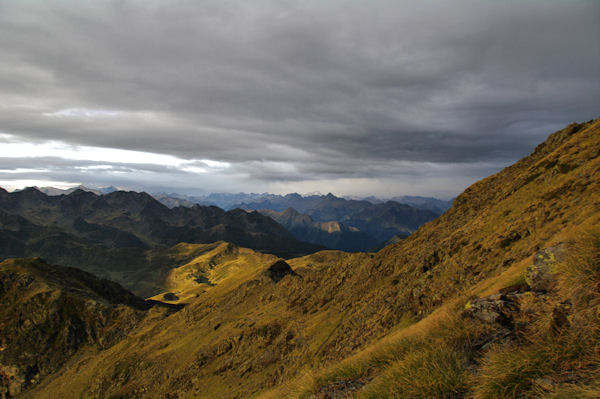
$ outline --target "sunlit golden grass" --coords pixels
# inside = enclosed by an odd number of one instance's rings
[[[260,398],[307,398],[329,383],[342,380],[373,380],[372,384],[361,394],[368,398],[387,397],[378,395],[391,388],[390,384],[394,384],[394,392],[411,392],[411,388],[405,385],[412,381],[416,383],[420,382],[420,390],[428,395],[432,395],[439,390],[448,389],[460,391],[466,380],[460,367],[470,355],[470,342],[486,328],[476,323],[462,321],[456,315],[457,301],[453,301],[418,323],[399,328],[396,332],[343,361],[326,368],[307,371],[293,381],[275,390],[264,393]],[[414,367],[423,367],[422,380],[414,381],[417,376],[409,374]],[[434,397],[436,396],[416,396],[420,397]]]
[[[405,398],[449,398],[465,391],[468,383],[466,368],[472,356],[471,343],[486,328],[478,323],[466,322],[457,317],[451,317],[447,311],[451,306],[444,311],[436,313],[425,320],[397,333],[397,337],[386,339],[335,365],[320,371],[308,372],[290,384],[277,390],[265,393],[262,398],[290,397],[307,398],[329,384],[338,381],[365,381],[369,382],[364,389],[357,393],[358,398],[389,398],[394,397]]]
[[[400,360],[390,365],[389,370],[359,393],[357,397],[370,399],[383,398],[456,398],[468,390],[468,381],[465,366],[468,362],[467,356],[461,352],[436,343],[430,343],[421,347],[415,347]]]
[[[220,285],[224,285],[226,290],[230,290],[230,285],[247,280],[257,273],[277,260],[276,256],[262,253],[245,248],[238,247],[233,244],[221,241],[216,243],[206,244],[196,244],[180,243],[168,250],[167,255],[172,263],[172,268],[165,277],[162,286],[163,292],[152,297],[153,300],[165,301],[164,293],[169,292],[175,294],[177,299],[168,300],[172,303],[189,303],[207,290],[221,290]]]

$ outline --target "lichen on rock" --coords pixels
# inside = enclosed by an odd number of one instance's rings
[[[557,267],[564,254],[564,244],[559,244],[539,251],[534,256],[533,263],[526,270],[525,275],[526,281],[533,291],[549,291],[553,286],[555,282],[555,276],[557,272]]]

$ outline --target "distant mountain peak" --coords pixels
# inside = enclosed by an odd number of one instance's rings
[[[300,215],[300,213],[295,209],[291,207],[288,207],[288,208],[284,210],[282,214],[285,215]]]
[[[78,188],[76,189],[70,193],[66,194],[68,196],[91,196],[96,197],[99,195],[95,193],[95,192],[82,188]]]
[[[25,187],[22,191],[21,189],[20,192],[29,193],[39,193],[43,194],[39,188],[35,186],[27,186],[29,187]]]

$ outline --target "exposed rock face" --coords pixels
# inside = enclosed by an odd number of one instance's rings
[[[560,244],[555,246],[544,249],[536,253],[534,257],[533,264],[526,269],[526,281],[533,291],[547,291],[551,289],[554,283],[554,276],[557,272],[556,267],[564,253],[564,244]]]
[[[491,344],[515,336],[515,331],[519,323],[522,299],[526,296],[532,294],[526,284],[519,284],[501,289],[499,293],[485,297],[474,299],[468,302],[464,310],[461,315],[464,318],[468,318],[480,321],[489,325],[490,329],[488,333],[480,337],[473,345],[474,349],[481,350],[487,347]]]
[[[504,326],[512,326],[512,315],[520,310],[516,294],[505,295],[501,294],[496,294],[487,297],[474,299],[468,303],[463,315],[489,323],[498,323]]]
[[[283,279],[287,275],[298,276],[292,269],[288,263],[283,260],[279,260],[271,265],[264,273],[270,280],[276,283]]]
[[[553,303],[550,299],[551,291],[556,283],[555,278],[557,268],[564,256],[566,250],[564,244],[560,244],[538,251],[534,256],[533,262],[525,271],[527,283],[516,284],[502,289],[496,294],[469,301],[461,315],[464,318],[471,318],[488,324],[493,328],[488,335],[481,338],[481,342],[475,345],[476,349],[482,349],[494,342],[507,339],[519,339],[518,336],[528,329],[535,318],[544,315],[550,314],[549,329],[554,334],[560,334],[569,328],[571,324],[570,318],[573,311],[573,305],[569,300]]]
[[[163,299],[169,301],[175,301],[179,299],[177,295],[171,292],[170,292],[163,294]]]
[[[515,319],[520,318],[521,304],[524,297],[528,295],[540,299],[545,297],[545,293],[551,289],[555,282],[556,267],[562,258],[565,251],[564,245],[560,244],[538,251],[534,256],[533,262],[526,270],[526,283],[517,284],[502,289],[496,294],[481,298],[474,299],[468,302],[462,316],[482,321],[486,323],[495,324],[499,326],[501,330],[506,330],[504,336],[511,334],[515,327]],[[553,308],[550,329],[556,333],[570,324],[568,317],[571,311],[571,302],[564,302],[557,305]]]

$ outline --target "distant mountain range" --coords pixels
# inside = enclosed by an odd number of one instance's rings
[[[283,256],[305,254],[320,250],[322,246],[300,242],[278,223],[258,212],[247,212],[241,209],[226,211],[214,206],[207,207],[201,206],[168,208],[146,193],[116,191],[102,196],[79,189],[65,195],[49,196],[34,188],[11,193],[0,188],[0,258],[41,256],[52,262],[68,266],[78,266],[103,277],[109,277],[125,285],[134,280],[138,272],[148,273],[153,268],[157,268],[155,252],[180,242],[197,243],[210,243],[223,240],[242,246]]]
[[[180,206],[190,207],[196,204],[206,206],[216,206],[228,211],[237,208],[248,209],[256,204],[263,204],[268,207],[259,209],[267,209],[282,211],[291,207],[301,212],[305,211],[324,198],[332,195],[311,194],[303,196],[296,193],[281,195],[266,193],[214,193],[204,196],[191,196],[175,193],[151,193],[152,196],[169,208]],[[384,199],[373,196],[365,197],[345,196],[340,198],[353,201],[366,201],[372,204],[379,204],[391,201],[412,206],[416,208],[430,210],[438,214],[442,214],[452,206],[452,199],[444,200],[432,197],[416,196],[396,196],[388,199]],[[94,188],[79,185],[68,189],[61,189],[53,187],[33,187],[46,194],[52,196],[68,194],[79,189],[100,195],[122,190],[114,186]]]
[[[381,241],[355,227],[348,226],[340,222],[334,221],[325,222],[315,221],[308,215],[299,213],[294,208],[289,208],[281,212],[266,209],[259,212],[270,217],[279,223],[292,233],[296,238],[306,242],[318,243],[329,248],[347,251],[369,251],[376,247]]]
[[[34,186],[34,188],[43,193],[50,196],[55,196],[60,195],[69,194],[77,190],[80,190],[95,193],[93,194],[100,195],[106,194],[120,190],[116,187],[112,186],[97,188],[90,188],[83,185],[79,185],[68,189],[63,189],[52,187],[40,187]],[[18,191],[23,191],[21,190],[15,190]]]
[[[401,201],[385,201],[372,196],[367,199],[349,199],[338,197],[330,193],[326,195],[311,195],[305,196],[295,193],[285,195],[265,194],[230,194],[220,193],[202,197],[190,197],[162,194],[154,195],[157,199],[167,206],[193,206],[194,202],[205,204],[213,204],[229,209],[257,210],[277,221],[300,240],[323,245],[329,248],[347,251],[366,251],[378,248],[393,237],[399,238],[408,236],[423,224],[437,217],[451,205],[451,201],[447,201],[429,197],[395,197]]]
[[[204,196],[189,196],[173,193],[156,193],[151,195],[168,208],[203,206],[216,206],[226,210],[242,209],[248,211],[258,211],[279,223],[298,240],[344,251],[366,251],[378,249],[392,238],[396,240],[407,236],[416,230],[420,225],[437,217],[451,206],[452,201],[429,197],[409,196],[399,196],[387,201],[373,196],[365,198],[351,197],[341,198],[330,193],[326,195],[315,194],[303,196],[294,192],[286,195],[246,193],[215,193]],[[99,195],[108,194],[119,190],[115,187],[91,188],[80,186],[64,190],[52,187],[34,188],[50,196],[67,195],[79,190]]]
[[[348,200],[328,194],[315,199],[298,204],[304,214],[291,207],[283,211],[278,211],[271,208],[278,208],[273,202],[265,201],[243,205],[245,209],[260,209],[260,212],[271,217],[282,225],[298,239],[327,246],[328,248],[350,251],[366,251],[375,249],[395,236],[400,237],[406,237],[423,224],[436,218],[438,214],[430,210],[420,209],[392,201],[377,204],[373,204],[367,201]]]
[[[227,210],[238,208],[255,210],[268,209],[280,212],[292,207],[300,213],[305,213],[325,198],[332,197],[352,201],[364,201],[374,204],[378,204],[392,201],[435,212],[440,215],[452,206],[452,199],[444,200],[431,197],[415,196],[398,196],[388,199],[383,199],[373,196],[363,198],[354,196],[344,197],[337,197],[330,193],[326,195],[314,194],[304,196],[297,193],[282,195],[263,193],[214,193],[204,196],[190,196],[174,193],[154,193],[153,196],[168,207],[183,206],[191,206],[195,204],[217,206]]]
[[[391,198],[392,202],[393,201],[412,206],[417,208],[430,210],[437,213],[442,214],[448,209],[452,206],[453,199],[447,200],[443,200],[431,197],[415,196],[399,196]]]

